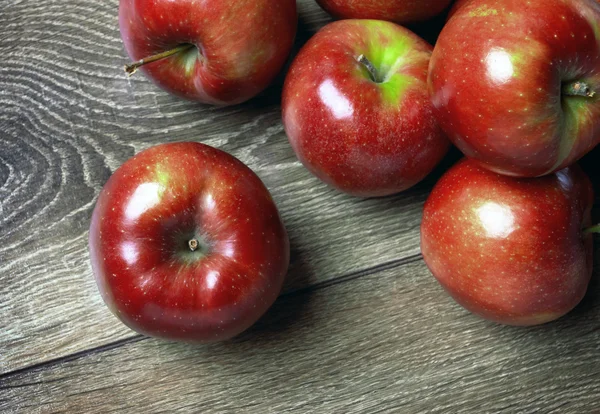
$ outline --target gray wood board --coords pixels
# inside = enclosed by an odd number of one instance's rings
[[[117,1],[54,0],[39,2],[8,0],[0,4],[0,288],[0,412],[107,412],[121,408],[133,411],[224,411],[371,412],[384,411],[494,412],[503,408],[512,411],[600,412],[600,324],[598,271],[584,304],[558,322],[531,329],[508,328],[481,321],[455,305],[433,280],[419,257],[418,230],[423,202],[440,173],[456,159],[455,151],[429,179],[401,195],[380,199],[360,200],[340,194],[319,183],[295,159],[281,126],[279,102],[283,75],[262,96],[234,108],[213,108],[178,100],[157,89],[141,75],[127,81],[121,69],[127,59],[118,33]],[[292,264],[281,299],[259,324],[241,337],[221,345],[195,346],[167,343],[141,337],[122,326],[103,305],[92,278],[87,249],[89,219],[97,194],[114,169],[135,153],[158,143],[185,140],[201,141],[232,153],[253,168],[272,191],[291,236]],[[300,26],[296,49],[329,19],[312,0],[299,0]],[[598,149],[583,162],[600,192],[600,153]],[[436,37],[429,24],[418,27],[430,42]]]
[[[324,284],[283,296],[259,324],[235,340],[220,344],[198,346],[143,339],[120,344],[115,348],[96,351],[0,379],[0,412],[81,412],[90,413],[129,412],[244,412],[267,413],[291,412],[354,413],[402,412],[473,413],[498,412],[591,413],[600,411],[600,349],[598,338],[600,326],[599,285],[597,279],[584,302],[573,312],[556,322],[533,328],[506,327],[481,320],[456,305],[429,274],[422,260],[415,258],[404,263],[337,283]]]

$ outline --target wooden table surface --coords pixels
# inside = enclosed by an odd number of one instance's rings
[[[428,272],[419,251],[419,226],[422,206],[437,177],[459,157],[455,150],[427,180],[401,195],[379,199],[356,199],[331,190],[308,173],[296,159],[286,139],[280,117],[281,78],[260,97],[234,108],[218,109],[179,100],[159,90],[141,75],[126,79],[121,66],[127,61],[117,28],[118,1],[50,0],[2,0],[0,7],[0,412],[98,413],[119,412],[251,412],[262,413],[493,412],[600,413],[600,289],[598,266],[588,294],[581,305],[559,321],[535,328],[506,327],[480,320],[456,305]],[[87,237],[91,213],[97,194],[114,169],[135,153],[158,143],[185,140],[201,141],[230,152],[254,169],[271,190],[290,234],[293,261],[280,299],[253,329],[226,343],[196,346],[145,338],[123,327],[104,305],[94,283],[88,256]],[[300,0],[300,25],[296,49],[330,19],[311,0]],[[583,162],[600,192],[599,149],[588,155]],[[433,41],[441,20],[415,29]]]

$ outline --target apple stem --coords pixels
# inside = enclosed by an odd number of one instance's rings
[[[594,234],[592,233],[600,234],[600,224],[596,224],[598,225],[595,225],[585,229],[583,233],[586,234]]]
[[[372,81],[376,82],[377,83],[381,83],[381,79],[379,78],[379,74],[377,70],[370,60],[365,56],[361,54],[357,59],[357,61],[363,65],[367,70],[371,76]]]
[[[181,52],[186,51],[196,46],[189,44],[183,44],[170,50],[163,52],[159,53],[155,55],[144,58],[132,63],[125,65],[124,70],[128,76],[132,76],[136,72],[138,68],[148,63],[154,62],[171,56]]]
[[[197,239],[192,239],[188,241],[188,246],[190,250],[191,251],[193,252],[197,250],[199,246],[199,243]]]
[[[596,92],[592,90],[590,86],[586,83],[582,81],[577,81],[563,85],[562,92],[564,95],[571,96],[579,96],[593,98],[596,94]]]

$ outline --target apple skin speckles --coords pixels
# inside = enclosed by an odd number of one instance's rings
[[[296,0],[176,0],[119,0],[119,23],[122,40],[131,60],[135,61],[167,51],[181,45],[191,44],[193,48],[177,55],[144,65],[140,69],[158,86],[171,93],[184,98],[217,105],[234,105],[250,99],[266,88],[280,71],[291,51],[297,28]]]
[[[486,168],[506,175],[532,177],[548,174],[573,164],[600,142],[600,64],[600,37],[598,27],[600,8],[593,0],[570,1],[564,0],[505,0],[498,2],[483,0],[464,0],[457,3],[434,48],[429,69],[428,85],[436,116],[451,141],[467,156],[477,160]],[[588,98],[567,95],[564,91],[568,84],[582,82],[598,93]]]
[[[203,342],[226,339],[238,334],[254,323],[276,299],[282,286],[289,262],[289,243],[286,231],[270,194],[258,177],[246,166],[229,154],[200,143],[182,142],[155,146],[141,152],[123,164],[109,179],[100,194],[93,213],[89,236],[90,257],[95,278],[101,294],[109,309],[124,323],[132,329],[143,334],[175,340]]]
[[[290,143],[301,162],[316,176],[333,187],[350,194],[363,197],[384,196],[408,189],[428,175],[448,151],[449,142],[437,124],[427,92],[426,82],[431,46],[410,31],[390,22],[367,20],[343,20],[327,25],[307,42],[294,61],[285,80],[282,102],[283,122]],[[376,80],[365,64],[359,61],[361,56],[370,62],[376,72]]]
[[[425,262],[438,281],[459,304],[481,317],[505,324],[516,325],[534,325],[547,322],[566,314],[583,298],[592,274],[592,235],[582,232],[591,225],[591,210],[594,198],[591,182],[581,169],[576,165],[541,178],[517,178],[500,175],[483,168],[475,161],[463,159],[443,176],[436,185],[425,204],[421,228],[421,248]]]

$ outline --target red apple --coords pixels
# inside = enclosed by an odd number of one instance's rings
[[[406,23],[426,20],[439,14],[450,4],[451,0],[341,0],[317,0],[320,6],[335,17],[347,19],[373,19],[386,20],[401,23]]]
[[[370,20],[343,20],[329,24],[308,41],[294,61],[285,81],[282,104],[284,126],[292,147],[303,164],[318,177],[335,188],[357,196],[383,196],[407,189],[425,177],[443,157],[450,145],[435,121],[426,88],[427,67],[432,47],[408,30],[389,22]]]
[[[119,24],[124,45],[132,60],[146,59],[125,68],[131,74],[140,66],[149,78],[166,91],[185,98],[211,104],[228,105],[239,103],[252,98],[268,86],[281,69],[291,50],[297,27],[296,0],[120,0],[119,13]]]
[[[116,170],[102,190],[93,213],[89,237],[91,263],[102,297],[114,314],[133,330],[147,335],[177,340],[212,341],[227,339],[243,331],[255,322],[275,300],[282,286],[289,262],[289,241],[276,207],[268,191],[258,177],[247,167],[229,154],[202,144],[189,142],[159,145],[139,153]]]
[[[457,302],[473,313],[496,322],[513,325],[535,325],[553,320],[569,312],[583,297],[592,273],[592,240],[590,224],[590,215],[594,197],[591,183],[577,164],[541,178],[516,178],[497,174],[482,167],[473,160],[462,160],[445,174],[433,189],[425,205],[421,229],[421,249],[426,263],[435,277]]]
[[[600,6],[595,0],[505,0],[498,2],[483,0],[470,0],[461,4],[440,34],[430,62],[429,87],[437,118],[453,143],[466,155],[477,160],[486,167],[502,174],[533,177],[557,171],[575,162],[600,142],[600,15]]]

